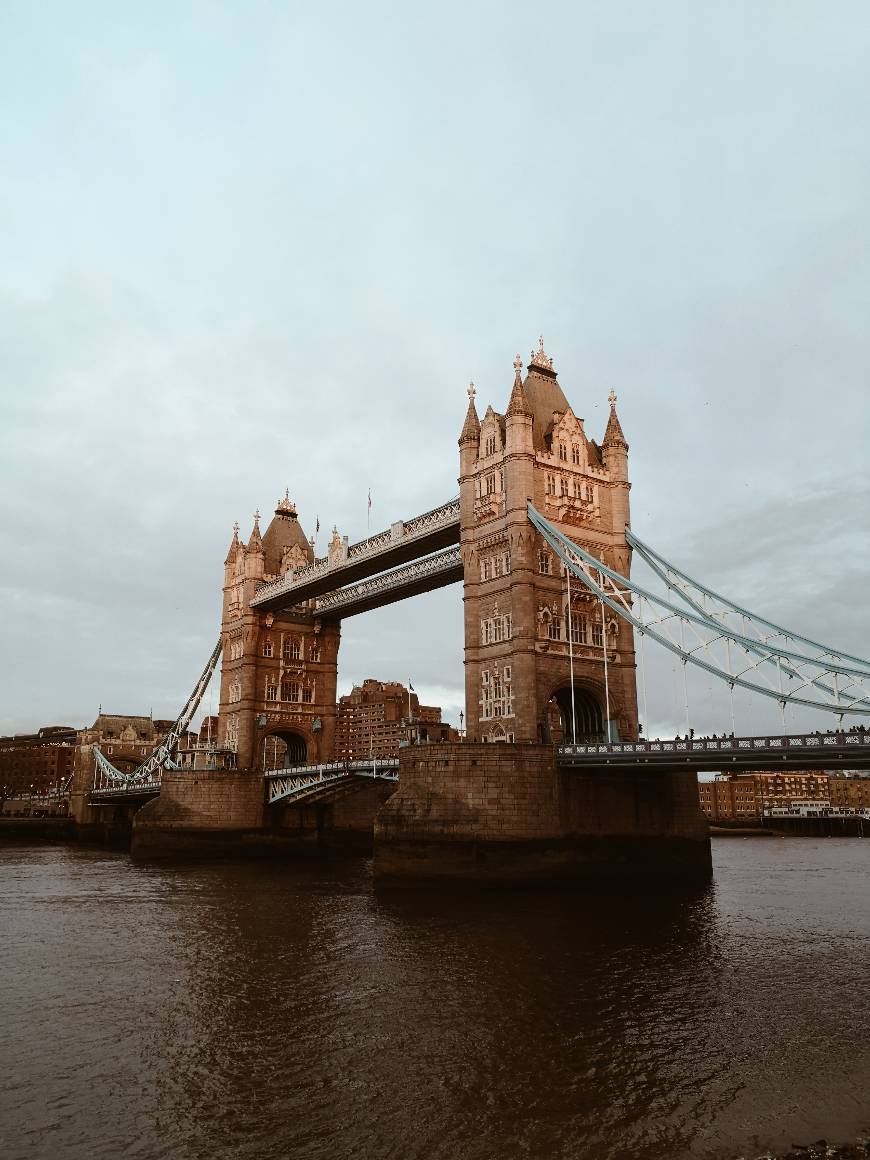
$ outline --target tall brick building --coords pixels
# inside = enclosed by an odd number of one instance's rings
[[[22,734],[0,737],[0,790],[5,794],[29,793],[31,788],[37,792],[43,792],[66,780],[72,771],[76,744],[76,730],[67,726],[45,726],[33,734]]]
[[[469,388],[469,406],[460,437],[461,546],[464,566],[466,716],[469,741],[548,741],[570,736],[572,725],[566,580],[559,561],[529,522],[528,499],[569,538],[627,577],[632,556],[624,535],[629,519],[628,445],[616,413],[616,397],[611,391],[609,420],[600,445],[587,436],[584,424],[567,401],[542,341],[522,377],[522,361],[517,355],[513,385],[504,415],[489,407],[479,420],[473,385]],[[577,740],[600,740],[608,734],[605,709],[608,691],[612,737],[637,738],[635,656],[632,627],[607,611],[579,583],[572,586],[571,616],[575,679],[574,710]],[[605,689],[604,647],[607,651],[609,690]]]
[[[373,756],[377,758],[396,756],[402,743],[407,743],[412,736],[418,742],[449,740],[456,735],[448,725],[441,722],[441,708],[433,706],[421,706],[416,693],[397,682],[384,682],[368,679],[339,700],[335,739],[335,760],[352,760]]]

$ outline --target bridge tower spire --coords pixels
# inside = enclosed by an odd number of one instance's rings
[[[572,588],[570,611],[560,563],[528,520],[529,500],[566,534],[627,576],[630,556],[624,530],[628,520],[628,447],[611,399],[611,417],[601,447],[588,437],[562,390],[542,337],[523,374],[522,358],[514,359],[514,380],[504,415],[489,407],[479,422],[472,396],[460,444],[461,544],[464,570],[466,722],[469,741],[546,741],[567,739],[574,720],[578,739],[602,740],[608,734],[632,739],[637,733],[634,645],[630,626],[601,615],[601,609],[588,595]],[[574,657],[574,704],[572,713],[570,654]],[[610,724],[605,719],[608,700],[611,706]],[[569,623],[573,639],[569,650]]]

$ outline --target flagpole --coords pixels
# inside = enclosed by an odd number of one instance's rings
[[[572,732],[571,743],[577,744],[576,725],[574,667],[573,644],[573,622],[571,592],[571,580],[570,555],[565,566],[567,581],[568,623],[569,656],[570,678]]]

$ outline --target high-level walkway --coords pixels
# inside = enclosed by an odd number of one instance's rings
[[[324,614],[347,616],[462,579],[462,566],[456,546],[460,543],[460,511],[458,498],[442,506],[407,520],[396,521],[387,529],[341,550],[340,556],[326,557],[302,568],[292,570],[278,580],[264,585],[250,603],[260,611],[278,611],[330,593],[329,599],[319,600],[315,610]],[[350,592],[344,598],[339,590],[376,575],[380,583],[355,600]],[[424,558],[442,552],[440,563],[427,566]],[[412,561],[418,562],[416,570],[398,568]],[[454,553],[441,551],[454,546]]]

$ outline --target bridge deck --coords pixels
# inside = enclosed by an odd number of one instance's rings
[[[870,732],[840,733],[836,733],[706,739],[626,742],[616,744],[564,745],[557,748],[559,764],[562,768],[590,771],[605,768],[651,765],[665,767],[679,765],[698,772],[719,772],[841,768],[846,769],[870,769]]]

